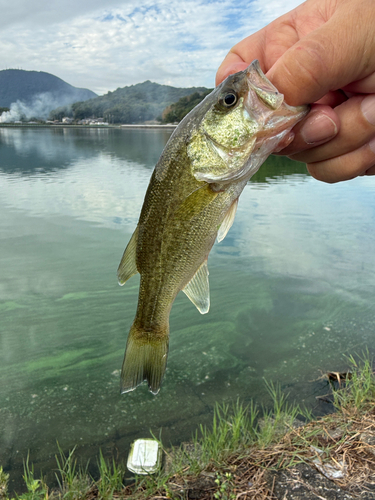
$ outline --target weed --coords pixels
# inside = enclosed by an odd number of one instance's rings
[[[111,464],[104,459],[101,449],[99,453],[98,469],[99,467],[100,479],[96,483],[98,490],[99,499],[110,500],[113,498],[113,494],[122,490],[123,488],[123,479],[125,471],[122,465],[117,465],[113,459]]]
[[[58,443],[59,456],[55,456],[58,468],[59,474],[55,474],[64,500],[78,500],[83,499],[91,487],[91,483],[87,471],[87,465],[85,469],[77,466],[77,461],[74,455],[75,447],[65,455]]]
[[[254,442],[256,435],[254,429],[254,425],[258,412],[255,405],[252,403],[248,406],[244,407],[238,402],[231,408],[225,404],[215,406],[214,412],[212,429],[211,430],[204,426],[200,425],[200,439],[196,435],[194,439],[195,448],[201,450],[199,463],[203,466],[212,461],[219,463],[225,459],[228,455],[240,452]]]
[[[175,496],[172,490],[169,485],[169,481],[174,475],[173,473],[167,474],[164,471],[160,470],[155,473],[156,474],[144,476],[137,476],[136,481],[134,487],[134,492],[131,498],[136,498],[147,499],[155,496],[159,496],[162,498],[164,498],[163,492],[167,494],[167,497],[171,499],[175,498]]]
[[[272,443],[276,441],[289,430],[293,427],[293,424],[299,414],[303,413],[298,405],[290,404],[287,400],[288,394],[283,394],[279,385],[275,385],[271,382],[264,381],[273,402],[273,406],[272,410],[267,410],[263,409],[263,417],[259,422],[256,432],[257,444],[263,448],[268,446]]]
[[[7,493],[9,478],[9,474],[8,474],[4,472],[2,467],[0,467],[0,499],[6,499],[7,497]]]
[[[333,392],[335,408],[343,412],[349,408],[353,409],[353,407],[359,412],[366,410],[374,406],[375,392],[375,380],[372,368],[372,363],[368,352],[366,352],[356,361],[354,357],[350,356],[347,358],[352,368],[350,372],[350,377],[347,375],[344,387],[340,388]]]
[[[214,498],[218,500],[233,500],[236,498],[236,494],[232,491],[233,489],[232,478],[233,480],[232,474],[228,472],[224,474],[217,473],[215,481],[218,487],[217,491],[214,494]]]
[[[29,466],[29,453],[24,463],[24,473],[23,477],[28,491],[17,498],[24,500],[35,500],[48,499],[48,488],[43,479],[35,479],[34,474],[34,469],[33,465]]]

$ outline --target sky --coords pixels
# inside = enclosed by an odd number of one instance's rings
[[[301,0],[106,0],[14,0],[0,0],[0,70],[12,68],[49,72],[57,76],[74,86],[92,90],[100,95],[119,88],[149,80],[159,83],[179,87],[202,86],[213,87],[216,70],[226,54],[234,44],[300,4]]]

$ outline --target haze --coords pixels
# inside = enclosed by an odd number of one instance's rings
[[[55,0],[16,0],[12,2],[0,0],[0,37],[1,69],[15,68],[50,72],[77,87],[88,88],[99,94],[147,80],[179,87],[200,86],[213,87],[216,70],[228,50],[238,41],[259,29],[275,18],[301,4],[300,0],[188,0],[147,0],[133,1],[109,0],[105,3],[99,0],[66,0],[62,2]]]

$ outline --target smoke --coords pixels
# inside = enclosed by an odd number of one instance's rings
[[[47,119],[51,111],[58,107],[70,104],[75,101],[72,96],[57,94],[52,92],[38,93],[28,102],[18,100],[10,105],[10,111],[2,113],[0,117],[0,123],[10,123],[18,121],[26,121],[32,119]]]

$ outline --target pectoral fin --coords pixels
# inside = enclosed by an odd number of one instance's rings
[[[227,234],[232,225],[234,221],[237,209],[238,203],[238,197],[232,204],[226,214],[220,227],[217,236],[217,241],[219,242],[223,240]]]
[[[138,226],[132,236],[125,250],[118,269],[117,274],[119,283],[121,286],[124,285],[127,280],[138,272],[136,265],[136,251],[138,236]]]
[[[208,276],[209,274],[207,265],[207,261],[206,259],[199,268],[191,280],[182,291],[183,291],[192,302],[197,308],[201,314],[206,314],[209,310],[210,305],[209,288],[209,281]]]

